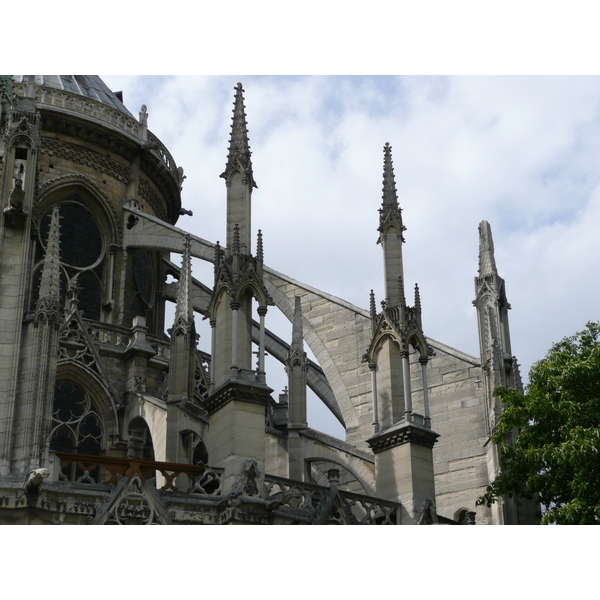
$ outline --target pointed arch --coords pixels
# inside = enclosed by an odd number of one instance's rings
[[[72,362],[60,362],[57,368],[57,372],[56,381],[71,381],[88,394],[95,407],[102,422],[104,432],[102,446],[102,452],[108,451],[108,444],[110,439],[119,439],[120,433],[118,415],[113,401],[110,392],[97,376],[94,372]]]

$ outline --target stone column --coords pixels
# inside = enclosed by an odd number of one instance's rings
[[[374,452],[375,462],[376,496],[402,504],[402,524],[417,524],[425,503],[430,500],[435,508],[435,492],[433,458],[432,449],[438,434],[425,427],[412,423],[403,421],[375,434],[367,442]]]
[[[259,341],[258,355],[259,361],[259,366],[258,364],[259,372],[259,380],[261,383],[265,383],[265,318],[267,311],[267,307],[258,307],[258,313],[260,318]]]
[[[240,306],[240,302],[231,302],[232,316],[232,363],[230,368],[233,377],[237,376],[238,369],[237,365],[238,359],[238,313]]]
[[[377,393],[377,377],[376,373],[377,369],[377,365],[373,363],[368,365],[371,371],[372,393],[373,415],[373,429],[375,435],[379,430],[378,412]]]
[[[403,375],[403,382],[405,405],[405,417],[407,422],[411,421],[412,407],[412,402],[411,381],[409,357],[409,352],[406,350],[401,351]]]
[[[210,372],[210,376],[209,393],[213,394],[215,385],[215,378],[216,344],[216,334],[215,336],[216,319],[212,318],[210,319],[211,333],[211,351]]]
[[[424,422],[426,427],[431,427],[431,420],[429,404],[428,386],[427,375],[426,366],[427,368],[428,358],[425,356],[423,356],[419,359],[422,369],[423,400],[424,404]]]

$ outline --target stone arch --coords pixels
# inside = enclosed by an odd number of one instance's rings
[[[303,438],[304,445],[303,452],[303,459],[305,464],[308,465],[313,462],[321,461],[334,463],[346,469],[356,480],[362,487],[366,495],[375,495],[375,487],[374,466],[363,459],[348,453],[342,452],[322,444],[313,442]]]
[[[265,307],[270,303],[270,299],[267,295],[265,289],[252,278],[249,278],[241,283],[235,294],[235,299],[239,301],[242,298],[249,293],[255,298],[260,306]]]
[[[38,237],[34,270],[38,268],[44,257],[49,213],[53,204],[59,204],[61,208],[61,265],[67,269],[60,272],[66,276],[67,286],[65,292],[74,289],[75,280],[84,285],[79,295],[80,307],[86,309],[86,317],[100,322],[103,318],[102,306],[113,298],[108,297],[114,287],[111,283],[112,271],[107,266],[112,259],[111,247],[118,239],[118,229],[119,223],[111,209],[111,205],[105,194],[88,177],[77,175],[71,175],[53,179],[41,188],[34,213],[37,225]],[[33,299],[35,289],[30,293]]]
[[[35,210],[40,216],[46,213],[54,203],[58,202],[72,194],[79,194],[86,203],[86,207],[99,223],[101,229],[106,237],[106,247],[113,243],[117,243],[120,236],[120,229],[122,225],[122,219],[118,218],[113,205],[108,197],[100,187],[89,177],[79,174],[72,174],[54,178],[47,181],[39,187]]]
[[[131,419],[127,425],[126,430],[129,436],[128,447],[128,458],[141,458],[147,460],[155,460],[154,446],[150,429],[146,421],[142,416],[136,415]]]
[[[315,466],[321,473],[324,481],[326,478],[326,474],[322,468],[317,466],[318,463],[325,463],[327,466],[332,465],[341,471],[341,477],[340,488],[344,490],[344,470],[360,485],[361,490],[350,490],[354,492],[369,495],[367,488],[362,480],[352,471],[345,465],[339,461],[323,458],[306,458],[305,462],[313,479],[314,479],[314,472],[311,467]],[[322,481],[315,480],[317,484],[324,485]]]
[[[166,461],[166,424],[167,416],[165,403],[154,398],[147,397],[144,395],[136,394],[130,396],[125,411],[124,422],[128,428],[129,424],[137,418],[141,418],[147,425],[152,439],[155,461]]]
[[[98,411],[103,424],[105,437],[103,444],[103,450],[107,451],[109,440],[114,440],[119,438],[120,430],[117,412],[109,390],[106,387],[93,372],[71,362],[63,362],[58,365],[57,370],[56,381],[68,380],[73,382],[84,390],[89,393]]]
[[[419,353],[421,357],[428,357],[428,346],[424,336],[421,332],[417,331],[413,331],[408,335],[407,340],[407,345],[412,345]]]

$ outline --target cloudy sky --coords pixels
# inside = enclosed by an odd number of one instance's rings
[[[262,229],[268,266],[366,309],[370,289],[383,298],[381,247],[376,244],[382,184],[383,144],[391,143],[398,194],[405,225],[404,265],[407,288],[419,282],[423,308],[423,326],[427,336],[478,357],[476,314],[472,304],[478,264],[478,223],[485,218],[492,227],[499,273],[506,281],[513,349],[525,378],[532,363],[544,356],[552,343],[581,329],[588,320],[599,320],[600,214],[600,77],[396,76],[281,77],[279,76],[150,77],[101,76],[112,90],[123,90],[126,107],[136,116],[142,103],[148,105],[149,127],[165,143],[187,176],[182,192],[182,204],[195,215],[181,217],[177,225],[214,243],[225,238],[225,185],[219,175],[225,166],[235,83],[243,82],[254,173],[259,188],[253,193],[253,232]],[[291,330],[285,319],[276,318],[271,310],[267,325],[287,340]],[[198,264],[195,275],[211,285],[212,268]]]

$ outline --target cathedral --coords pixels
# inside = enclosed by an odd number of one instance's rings
[[[230,138],[223,140],[223,204],[226,208],[226,238],[223,245],[178,228],[184,174],[162,142],[149,129],[145,105],[136,118],[98,76],[0,76],[0,524],[408,524],[467,525],[536,523],[535,505],[517,498],[504,498],[490,508],[475,503],[499,471],[498,452],[491,439],[501,407],[493,392],[498,386],[522,390],[518,365],[511,348],[505,284],[496,267],[491,228],[485,220],[479,226],[479,271],[475,278],[474,308],[478,317],[480,355],[476,358],[428,337],[423,329],[419,288],[408,290],[403,273],[404,224],[396,190],[391,146],[382,139],[383,195],[373,199],[373,212],[379,211],[378,241],[384,260],[383,298],[371,293],[367,310],[269,268],[261,232],[253,240],[251,224],[254,180],[242,84],[234,88]],[[307,418],[307,386],[345,429],[345,440],[310,428]],[[267,353],[285,365],[288,381],[285,393],[274,395],[264,363]],[[283,340],[268,329],[269,312],[281,311],[293,325],[291,339]],[[195,316],[211,323],[210,353],[199,350]],[[212,263],[215,277],[208,282],[193,278],[192,257]],[[167,301],[174,305],[174,318],[164,311]]]

